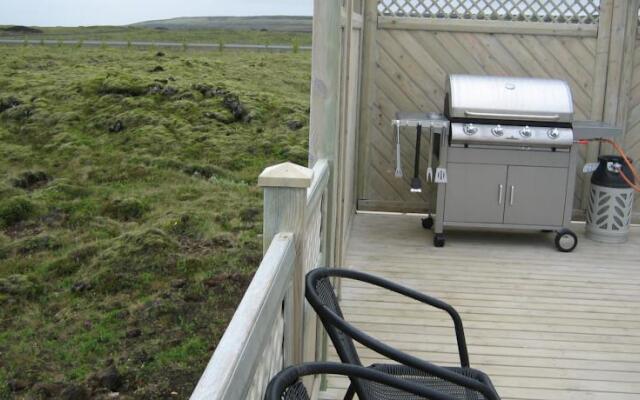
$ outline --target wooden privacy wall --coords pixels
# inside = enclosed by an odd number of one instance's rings
[[[627,110],[626,125],[626,129],[624,141],[624,147],[630,157],[634,159],[636,166],[640,158],[640,37],[635,41],[634,53],[628,56],[633,58],[633,69],[631,81],[629,87],[629,100]],[[640,213],[640,196],[637,195],[634,205],[634,213]]]
[[[621,75],[612,74],[611,69],[624,61],[613,59],[615,51],[610,53],[614,41],[621,38],[612,35],[611,24],[616,19],[626,19],[626,9],[618,9],[619,4],[626,3],[625,7],[637,7],[637,1],[625,2],[602,1],[601,8],[587,15],[579,13],[580,23],[571,23],[570,17],[559,23],[557,15],[546,22],[523,22],[514,17],[512,21],[444,18],[425,18],[410,12],[406,17],[398,17],[407,7],[389,14],[390,6],[409,3],[427,5],[437,2],[422,0],[392,1],[375,1],[378,13],[375,32],[368,38],[374,44],[368,65],[369,93],[363,100],[360,163],[359,209],[389,211],[433,211],[434,186],[417,195],[409,192],[409,182],[413,172],[415,130],[403,131],[401,144],[404,179],[395,178],[395,140],[391,122],[397,111],[443,112],[446,79],[449,74],[468,74],[518,76],[565,79],[570,85],[574,96],[575,118],[579,120],[602,120],[606,115],[608,102],[620,100],[624,91],[611,91],[606,87],[612,77],[620,84]],[[575,209],[585,209],[589,177],[581,172],[584,161],[594,161],[598,153],[597,146],[581,147],[581,160],[576,182]],[[632,99],[638,109],[629,115],[640,122],[640,87],[636,87],[637,93]],[[630,133],[628,141],[639,152],[640,123],[636,133]],[[426,170],[428,147],[423,141],[421,168],[422,176]],[[640,65],[637,66],[636,82],[640,82]]]

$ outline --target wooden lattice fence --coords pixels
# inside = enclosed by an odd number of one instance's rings
[[[597,23],[599,16],[600,0],[531,0],[527,1],[457,0],[382,0],[377,4],[380,15],[388,16],[409,17],[444,18],[487,20],[502,20],[559,23]]]

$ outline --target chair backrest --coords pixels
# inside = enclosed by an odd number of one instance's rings
[[[344,316],[341,309],[334,289],[329,276],[317,276],[317,279],[312,279],[311,286],[312,294],[306,297],[322,321],[325,328],[336,349],[339,356],[342,362],[357,365],[362,365],[353,340],[349,335],[347,335],[326,319],[326,314],[329,310],[344,320]],[[319,298],[320,304],[316,303]]]

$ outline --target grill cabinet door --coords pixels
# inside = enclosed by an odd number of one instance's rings
[[[504,210],[504,197],[506,190],[507,167],[503,165],[464,164],[450,163],[447,170],[448,180],[446,187],[445,221],[450,222],[473,223],[502,223]]]
[[[559,226],[563,225],[568,170],[563,168],[537,167],[509,166],[508,173],[507,192],[504,219],[505,224],[547,226]]]

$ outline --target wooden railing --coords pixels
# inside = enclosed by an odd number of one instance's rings
[[[327,201],[330,171],[327,160],[319,160],[312,169],[287,163],[268,168],[260,175],[259,183],[264,189],[264,258],[224,335],[191,397],[192,400],[230,400],[241,399],[262,400],[265,389],[271,377],[286,366],[295,363],[318,360],[323,357],[323,339],[314,313],[304,300],[304,276],[312,269],[327,265],[327,242],[329,237],[326,229],[327,221]],[[316,395],[319,389],[319,380],[311,380],[306,383],[310,391]]]

